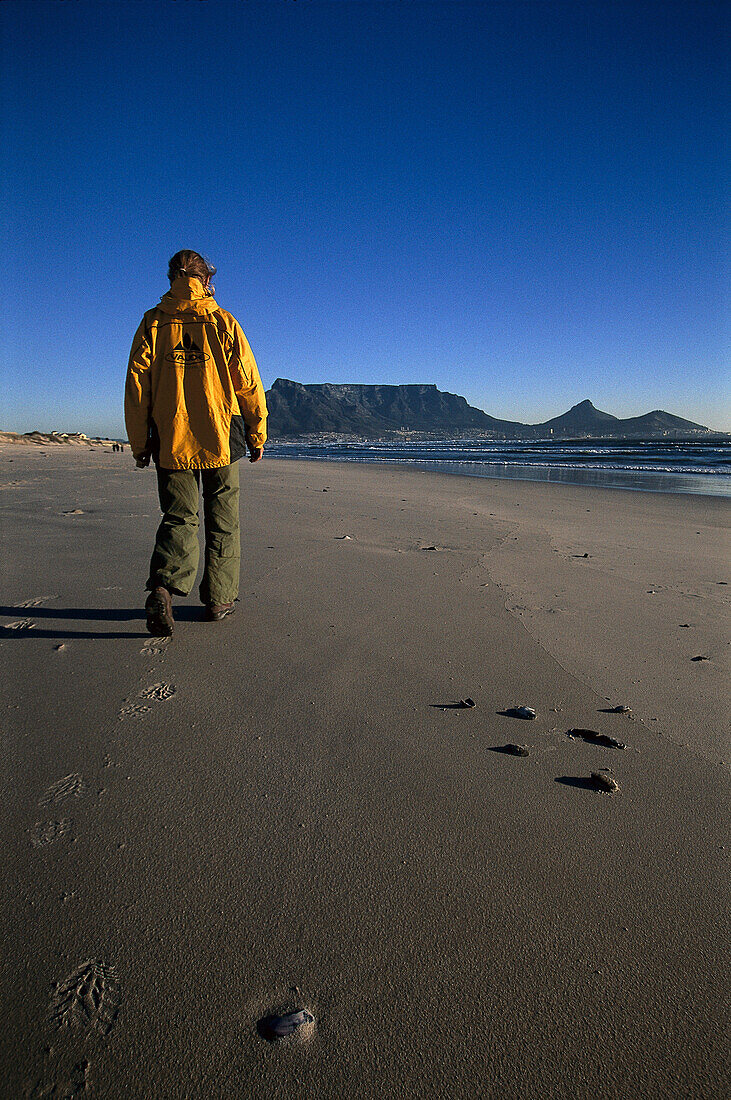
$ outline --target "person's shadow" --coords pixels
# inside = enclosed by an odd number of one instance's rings
[[[98,638],[113,639],[149,637],[145,624],[145,611],[139,608],[101,608],[23,607],[0,606],[0,616],[6,617],[11,621],[0,623],[0,641],[12,640],[21,641],[36,638],[59,639],[87,639]],[[102,630],[66,630],[57,627],[39,628],[36,621],[41,619],[48,621],[72,623],[97,623],[102,624],[141,623],[140,631]],[[179,622],[198,621],[202,615],[202,610],[194,607],[176,606],[175,619]],[[25,619],[34,623],[33,627],[21,627],[13,628],[12,623]]]

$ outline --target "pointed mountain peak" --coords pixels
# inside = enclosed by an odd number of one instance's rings
[[[543,426],[548,428],[582,432],[593,431],[600,425],[605,425],[616,422],[617,418],[596,408],[590,400],[587,399],[570,408],[567,412],[546,422]]]

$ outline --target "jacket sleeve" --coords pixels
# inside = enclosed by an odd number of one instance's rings
[[[144,318],[135,335],[130,355],[126,379],[124,408],[126,428],[131,450],[135,460],[146,451],[151,412],[151,379],[150,375],[151,349]]]
[[[234,389],[238,400],[242,416],[248,429],[251,445],[257,448],[264,446],[267,436],[266,430],[267,412],[265,393],[254,357],[247,340],[238,323],[234,321],[233,334],[234,343],[229,366]]]

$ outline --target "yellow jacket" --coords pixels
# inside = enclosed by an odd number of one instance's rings
[[[253,447],[261,447],[265,443],[267,410],[264,391],[254,357],[239,323],[207,294],[199,278],[179,277],[157,307],[146,312],[134,338],[128,366],[125,393],[125,421],[131,449],[136,459],[149,450],[156,464],[166,470],[207,469],[227,466],[246,454],[245,425]]]

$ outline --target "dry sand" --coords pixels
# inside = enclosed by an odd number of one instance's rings
[[[243,578],[237,614],[222,624],[203,624],[194,598],[176,603],[177,630],[169,646],[144,633],[142,585],[158,516],[153,475],[132,469],[129,454],[6,446],[0,452],[0,504],[3,533],[3,774],[2,1057],[6,1096],[333,1098],[727,1097],[728,983],[727,682],[728,504],[720,500],[460,478],[385,468],[275,461],[242,465]],[[310,1041],[264,1042],[255,1025],[266,1013],[300,1007],[317,1019]],[[626,742],[620,751],[565,736],[577,726]],[[589,775],[610,768],[620,793],[593,791]],[[517,704],[536,708],[535,722],[501,714]],[[495,751],[512,742],[529,746],[528,758]],[[606,713],[624,703],[631,715]],[[470,696],[475,709],[452,706]]]

